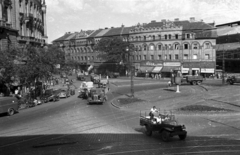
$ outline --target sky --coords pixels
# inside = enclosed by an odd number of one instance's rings
[[[153,20],[160,21],[163,19],[172,20],[179,17],[179,20],[189,20],[192,16],[198,21],[202,20],[207,23],[215,22],[216,25],[236,21],[240,21],[240,0],[46,0],[47,10],[47,27],[48,43],[50,43],[54,40],[62,36],[67,32],[79,32],[82,30],[95,30],[101,28],[120,27],[123,23],[126,27],[135,25],[139,23],[148,23]]]

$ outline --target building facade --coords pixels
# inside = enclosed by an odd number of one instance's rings
[[[176,18],[174,21],[164,20],[160,22],[152,21],[150,23],[138,24],[135,26],[127,27],[123,26],[115,28],[108,28],[92,31],[89,36],[85,36],[84,40],[83,40],[85,48],[81,47],[70,48],[71,47],[70,43],[80,41],[74,37],[68,37],[74,34],[76,36],[82,32],[66,34],[62,37],[52,42],[60,47],[64,46],[63,50],[71,55],[70,58],[81,63],[84,63],[88,65],[95,65],[99,63],[97,56],[98,52],[93,50],[92,48],[102,37],[108,37],[121,36],[125,42],[127,41],[134,45],[135,51],[131,53],[134,64],[137,72],[142,74],[149,73],[153,75],[156,74],[162,74],[162,76],[169,76],[173,70],[179,70],[184,74],[194,74],[201,73],[207,75],[213,74],[215,72],[216,58],[216,28],[201,21],[196,21],[193,17],[190,20],[180,21]],[[89,47],[89,50],[81,50]],[[87,53],[90,56],[86,56]]]
[[[41,46],[45,45],[47,42],[47,36],[46,13],[46,5],[45,0],[1,0],[0,3],[0,43],[1,49],[5,49],[10,46],[20,46],[25,47],[26,45]]]
[[[218,36],[217,41],[216,56],[217,56],[216,60],[217,68],[220,72],[223,70],[228,73],[240,73],[240,27],[240,21],[234,21],[236,22],[227,23],[219,25],[216,25],[217,29]]]

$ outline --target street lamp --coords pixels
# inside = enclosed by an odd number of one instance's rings
[[[130,61],[130,65],[131,73],[130,71],[131,75],[131,96],[133,99],[134,95],[134,88],[133,73],[133,65],[132,67],[133,61],[132,56],[132,52],[130,47],[127,47],[126,50],[128,53],[128,60]]]

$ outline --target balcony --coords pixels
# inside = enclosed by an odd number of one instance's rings
[[[33,14],[30,13],[26,13],[24,16],[25,22],[29,22],[29,21],[33,20]]]
[[[5,22],[7,21],[1,20],[0,21],[0,27],[9,28],[11,29],[12,28],[12,24],[10,23]]]

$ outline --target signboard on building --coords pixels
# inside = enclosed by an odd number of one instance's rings
[[[157,66],[161,66],[164,64],[162,62],[158,61],[144,61],[140,63],[140,66],[153,66],[151,67]]]
[[[165,62],[164,61],[163,66],[181,66],[181,63],[179,62]]]

